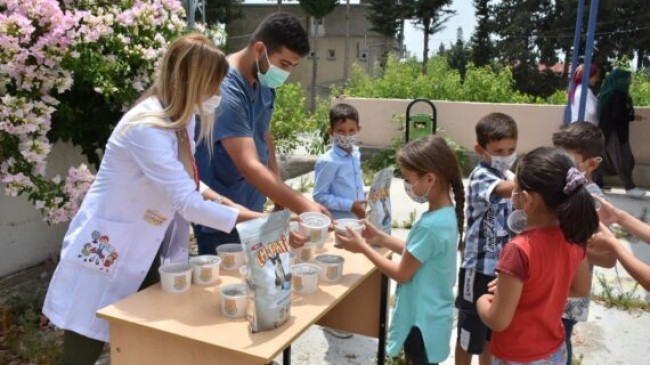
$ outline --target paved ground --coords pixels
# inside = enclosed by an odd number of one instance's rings
[[[589,322],[577,324],[574,336],[574,352],[583,357],[582,364],[596,365],[615,364],[640,364],[647,363],[650,353],[650,347],[646,345],[650,332],[650,313],[635,311],[631,312],[608,308],[596,303],[591,304]],[[337,365],[358,364],[375,364],[377,341],[371,338],[356,335],[351,339],[341,340],[324,333],[320,327],[314,325],[292,345],[292,364],[304,365],[333,364]],[[409,215],[414,209],[419,216],[427,206],[413,203],[404,192],[402,179],[394,179],[391,189],[391,198],[393,210],[393,218],[401,222],[408,219]],[[607,270],[596,269],[596,275],[603,274],[616,293],[620,292],[631,293],[643,299],[650,298],[647,292],[641,288],[634,289],[634,282],[620,266],[615,269]],[[650,205],[650,200],[638,200],[626,198],[621,190],[614,189],[606,197],[613,203],[638,217],[643,207]],[[650,263],[650,245],[639,243],[633,238],[624,241],[637,256]],[[453,349],[454,333],[452,337],[452,354],[443,364],[454,364]],[[407,230],[396,230],[394,234],[405,238]],[[289,180],[296,189],[299,184],[300,178]],[[594,279],[594,291],[601,291],[600,285]],[[307,178],[311,179],[313,175],[309,174],[303,178],[303,184]],[[281,363],[281,356],[277,361]],[[477,359],[473,363],[478,364]]]

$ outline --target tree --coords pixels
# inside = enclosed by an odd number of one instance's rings
[[[243,13],[240,5],[241,1],[235,0],[206,0],[206,20],[207,24],[221,23],[222,24],[228,24],[235,20],[243,17]]]
[[[444,23],[446,23],[451,16],[455,14],[455,11],[446,8],[451,5],[452,0],[411,0],[404,2],[409,14],[415,25],[419,26],[424,35],[424,45],[422,71],[426,75],[426,67],[429,56],[429,37],[444,28]]]
[[[366,17],[371,22],[372,26],[369,30],[376,32],[384,37],[384,42],[382,54],[380,61],[383,70],[386,65],[386,58],[388,55],[392,46],[392,42],[399,33],[402,21],[402,16],[397,16],[395,15],[404,13],[405,7],[398,2],[393,0],[369,0],[370,11]]]
[[[314,19],[314,24],[321,24],[324,17],[333,11],[338,4],[338,0],[300,0],[299,2],[302,9]],[[318,29],[313,30],[314,37],[312,51],[313,56],[312,71],[311,89],[310,98],[310,111],[314,112],[316,104],[317,76],[318,58]]]
[[[561,84],[561,79],[550,71],[539,72],[539,64],[554,65],[557,61],[555,42],[551,42],[553,33],[557,34],[558,30],[553,30],[553,0],[503,0],[492,7],[491,28],[497,36],[498,40],[495,47],[498,58],[505,64],[511,66],[517,87],[521,92],[536,96],[549,97]],[[573,32],[564,30],[565,36]]]
[[[490,15],[488,6],[489,0],[474,0],[475,13],[477,18],[477,25],[470,41],[471,47],[471,59],[475,66],[482,66],[490,64],[493,56],[493,46],[490,39],[489,18]]]
[[[471,52],[468,46],[464,41],[463,36],[463,32],[461,26],[457,30],[457,40],[450,48],[446,53],[448,65],[452,68],[458,70],[462,80],[464,80],[466,69],[467,64],[470,60]]]

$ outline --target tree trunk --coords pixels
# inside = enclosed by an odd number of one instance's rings
[[[637,61],[636,70],[642,70],[643,68],[645,55],[645,51],[643,50],[637,50]]]
[[[282,7],[282,0],[277,0],[277,10],[280,11]]]
[[[422,71],[423,75],[427,73],[427,67],[429,52],[429,41],[431,22],[430,24],[430,19],[422,19],[424,20],[423,24],[424,30],[424,43]]]

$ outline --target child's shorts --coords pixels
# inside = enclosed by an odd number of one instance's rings
[[[458,314],[457,341],[462,349],[471,354],[481,354],[485,348],[486,342],[490,341],[491,335],[491,330],[483,323],[478,314],[476,307],[476,302],[481,295],[487,293],[488,283],[495,279],[495,276],[490,276],[479,273],[474,270],[460,268],[459,273],[459,284],[458,295],[456,299],[456,306],[458,309]]]
[[[510,361],[504,360],[494,357],[493,361],[493,365],[566,365],[568,356],[567,351],[566,344],[562,342],[562,344],[555,352],[545,359],[537,360],[529,362],[524,362]]]

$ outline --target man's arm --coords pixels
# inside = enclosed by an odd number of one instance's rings
[[[326,212],[325,208],[314,202],[307,199],[287,186],[278,175],[259,161],[254,140],[249,137],[233,137],[221,139],[221,143],[234,163],[237,168],[246,180],[266,196],[276,203],[298,213],[309,211],[317,211]]]
[[[274,145],[273,138],[270,132],[267,132],[266,137],[267,146],[268,152],[268,168],[278,176],[281,177],[280,171],[279,168],[276,157],[275,147]]]

